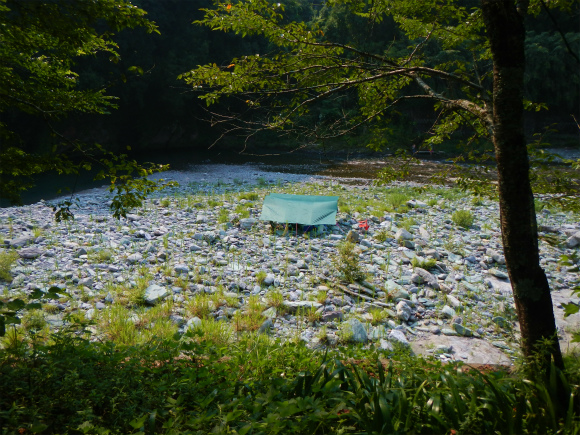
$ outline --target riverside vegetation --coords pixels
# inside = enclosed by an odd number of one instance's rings
[[[5,241],[0,257],[3,313],[10,322],[2,339],[0,375],[0,396],[0,426],[4,433],[210,433],[580,433],[578,360],[570,357],[565,374],[553,367],[547,379],[534,377],[533,363],[516,372],[472,370],[464,364],[473,356],[456,352],[449,346],[432,346],[424,356],[412,356],[414,342],[444,335],[484,344],[504,353],[505,361],[518,362],[518,332],[501,256],[496,203],[444,187],[396,184],[385,186],[350,186],[322,179],[305,184],[261,182],[254,186],[241,182],[193,183],[172,188],[173,193],[151,199],[124,220],[115,221],[106,214],[107,194],[81,194],[82,211],[74,222],[49,223],[51,209],[46,203],[0,210],[0,230]],[[568,291],[578,284],[578,218],[546,204],[539,214],[541,255],[555,294],[566,294],[562,307],[578,303]],[[337,225],[306,234],[293,225],[271,226],[256,219],[264,195],[271,191],[341,196]],[[574,336],[578,330],[560,326],[562,338]],[[359,219],[368,219],[368,232],[357,229]],[[38,298],[27,307],[14,301]]]

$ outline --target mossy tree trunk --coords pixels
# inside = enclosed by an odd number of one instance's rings
[[[557,335],[549,285],[545,274],[539,263],[538,238],[533,195],[530,183],[528,157],[523,125],[523,95],[525,60],[524,51],[525,32],[523,18],[526,12],[517,8],[526,7],[525,2],[498,0],[482,0],[482,10],[491,48],[493,63],[493,140],[496,156],[499,180],[500,216],[504,250],[508,272],[511,282],[521,331],[523,353],[528,358],[538,350],[537,346],[545,340],[550,342],[546,364],[552,356],[557,367],[564,368]]]

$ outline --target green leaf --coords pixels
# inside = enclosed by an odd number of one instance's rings
[[[562,305],[564,309],[564,317],[567,317],[574,314],[578,313],[580,310],[580,306],[579,306],[574,303],[562,303]]]
[[[130,425],[135,429],[139,429],[143,428],[147,419],[149,415],[148,414],[144,414],[144,415],[129,422]]]
[[[42,432],[48,428],[48,425],[44,424],[37,424],[32,426],[31,425],[30,431],[33,433],[38,433]]]
[[[29,298],[32,299],[42,299],[40,298],[44,297],[44,294],[46,294],[39,289],[34,289],[32,293],[30,294]]]
[[[4,318],[6,324],[21,324],[21,321],[19,317],[9,315],[5,315]]]
[[[7,308],[10,310],[16,311],[21,309],[25,307],[26,303],[23,300],[19,299],[15,299],[13,300],[8,302],[7,304]]]

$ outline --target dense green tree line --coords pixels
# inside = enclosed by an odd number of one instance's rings
[[[70,116],[54,126],[68,138],[98,143],[112,150],[121,150],[130,145],[134,151],[188,147],[195,150],[206,149],[222,131],[208,122],[210,116],[200,104],[196,93],[176,78],[196,65],[211,63],[224,66],[234,57],[258,53],[267,54],[271,48],[265,40],[259,36],[248,38],[217,32],[191,24],[202,17],[201,8],[210,6],[210,0],[185,1],[181,0],[140,0],[133,2],[147,12],[146,17],[157,25],[159,33],[149,33],[144,29],[125,29],[112,38],[118,45],[119,56],[112,63],[106,53],[76,59],[74,69],[78,74],[78,86],[84,90],[106,89],[106,94],[116,96],[118,108],[105,116],[73,111]],[[548,16],[542,16],[529,27],[526,42],[526,54],[529,60],[526,77],[526,94],[530,100],[543,103],[550,109],[537,115],[528,115],[528,134],[536,132],[545,125],[560,122],[560,131],[573,133],[574,123],[570,115],[578,112],[580,82],[576,60],[569,55],[561,36]],[[351,15],[346,6],[302,0],[285,2],[285,20],[292,21],[316,22],[329,40],[341,42],[354,40],[371,53],[388,45],[392,51],[403,50],[411,43],[391,19],[377,20],[365,13]],[[17,106],[1,111],[2,122],[18,133],[21,147],[28,150],[37,150],[52,146],[56,141],[42,119]],[[381,135],[400,133],[411,141],[431,125],[432,109],[421,102],[414,102],[401,107],[401,111],[387,120]],[[321,103],[309,116],[312,124],[324,118],[330,122],[356,108],[356,99],[345,96],[339,101]],[[566,37],[572,49],[578,54],[580,43],[577,9],[574,13],[554,12],[559,29]],[[444,50],[432,42],[425,52],[437,62],[444,62],[457,54],[451,50]],[[237,101],[224,101],[224,108],[239,107]]]

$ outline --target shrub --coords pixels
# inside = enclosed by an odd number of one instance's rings
[[[345,280],[349,282],[363,281],[366,276],[359,263],[359,259],[358,254],[354,251],[355,246],[352,242],[345,242],[338,246],[339,255],[338,256],[338,270]]]
[[[464,228],[469,228],[473,225],[474,221],[474,216],[470,210],[457,210],[452,214],[451,218],[454,223],[458,226]]]
[[[11,282],[12,281],[12,277],[10,273],[12,267],[18,258],[17,252],[10,250],[11,251],[2,250],[5,252],[0,252],[0,280]]]

